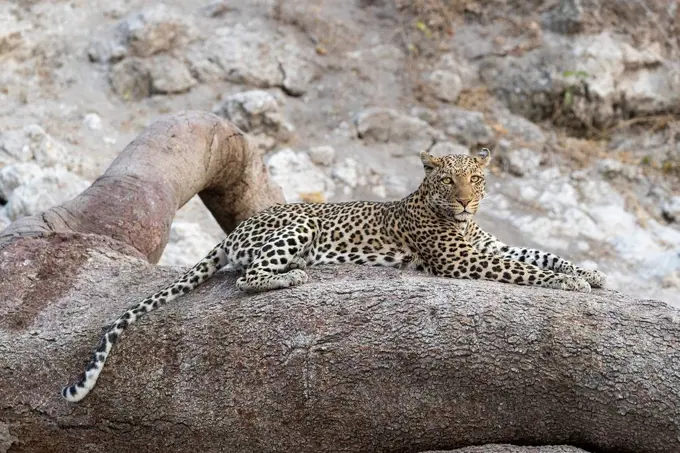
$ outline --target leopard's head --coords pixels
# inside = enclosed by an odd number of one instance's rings
[[[488,148],[484,148],[474,156],[464,155],[449,155],[441,157],[435,157],[423,150],[420,155],[426,175],[419,189],[423,198],[433,211],[440,215],[462,222],[471,219],[478,209],[481,201],[485,194],[485,168],[489,163],[491,155]]]

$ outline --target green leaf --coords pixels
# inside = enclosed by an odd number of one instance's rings
[[[420,31],[428,38],[432,37],[432,33],[428,26],[423,22],[419,20],[418,20],[415,25],[416,28]]]
[[[590,76],[588,72],[581,70],[567,70],[562,73],[562,76],[566,78],[573,77],[582,78],[584,79],[589,77]]]

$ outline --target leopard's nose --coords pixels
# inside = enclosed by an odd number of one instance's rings
[[[457,201],[464,207],[465,207],[469,204],[470,200],[470,198],[457,198]]]

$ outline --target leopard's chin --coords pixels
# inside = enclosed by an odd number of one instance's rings
[[[456,221],[462,222],[471,220],[473,216],[473,214],[465,211],[464,212],[458,213],[453,216]]]

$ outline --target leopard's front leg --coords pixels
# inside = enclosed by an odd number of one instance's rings
[[[606,280],[606,275],[598,270],[591,270],[578,267],[569,261],[558,256],[552,253],[539,250],[517,247],[504,246],[500,250],[500,255],[506,258],[528,263],[543,269],[552,270],[561,273],[583,277],[593,287],[601,288]]]
[[[521,285],[527,285],[573,291],[590,292],[590,284],[580,276],[563,274],[548,270],[541,269],[530,264],[510,259],[497,255],[487,255],[477,251],[472,246],[465,244],[458,244],[455,249],[426,258],[426,266],[433,275],[465,279],[481,279]]]
[[[500,241],[489,233],[483,230],[474,222],[470,222],[468,228],[467,235],[475,249],[482,253],[493,255],[498,255],[504,258],[530,264],[544,270],[550,270],[559,273],[579,276],[583,278],[593,287],[597,288],[602,287],[606,279],[606,275],[600,271],[581,268],[575,265],[569,261],[554,254],[536,249],[509,246]]]

